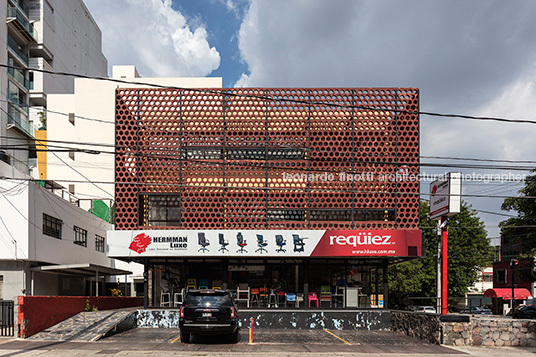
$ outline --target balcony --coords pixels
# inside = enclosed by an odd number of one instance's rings
[[[10,104],[22,111],[24,114],[28,115],[28,104],[23,101],[14,93],[8,93],[8,97],[7,98]]]
[[[7,23],[14,26],[14,27],[27,41],[32,43],[36,43],[38,38],[38,34],[33,25],[24,14],[18,7],[10,6],[8,4],[7,13]]]
[[[8,68],[7,71],[10,77],[12,78],[19,84],[28,91],[30,90],[30,84],[29,80],[25,77],[24,72],[20,70],[12,68]]]
[[[11,127],[9,126],[14,127],[24,134],[33,139],[33,130],[29,122],[24,118],[21,115],[17,110],[10,110],[10,113],[8,117],[8,128]]]
[[[16,57],[27,67],[29,62],[29,58],[27,54],[25,54],[20,46],[12,39],[8,36],[8,48],[13,54]]]

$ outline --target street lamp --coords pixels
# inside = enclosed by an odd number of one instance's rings
[[[511,259],[510,263],[511,271],[511,287],[512,291],[511,302],[511,307],[512,313],[513,315],[514,303],[514,270],[517,265],[518,265],[519,261],[516,259]]]

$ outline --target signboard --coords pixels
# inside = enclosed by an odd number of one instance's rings
[[[445,177],[432,182],[430,186],[430,218],[433,219],[450,216],[460,212],[461,204],[461,173],[448,173]]]
[[[390,257],[421,256],[422,239],[420,230],[285,230],[157,230],[138,230],[136,231],[107,231],[108,256],[115,258],[156,257],[257,257],[276,257],[280,258],[291,257]]]

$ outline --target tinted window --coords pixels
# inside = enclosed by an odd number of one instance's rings
[[[229,295],[201,294],[187,294],[185,304],[188,305],[202,306],[206,307],[219,306],[223,306],[221,305],[227,306],[231,305],[231,301]]]

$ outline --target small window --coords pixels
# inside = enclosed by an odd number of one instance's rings
[[[73,113],[69,113],[68,116],[69,121],[74,127],[75,123],[75,114]]]
[[[73,184],[69,184],[68,188],[69,192],[69,193],[74,195],[75,193],[75,185]]]
[[[497,283],[506,283],[506,270],[502,269],[504,270],[497,270]]]
[[[62,237],[62,226],[63,222],[61,220],[43,213],[43,234],[56,238],[61,239]]]
[[[74,244],[81,245],[79,246],[87,247],[87,231],[79,227],[75,226],[74,227]]]
[[[74,151],[70,151],[69,154],[69,158],[71,158],[74,162],[75,158],[75,153]]]
[[[95,250],[100,252],[104,252],[105,246],[105,238],[101,236],[97,235],[95,235]]]

